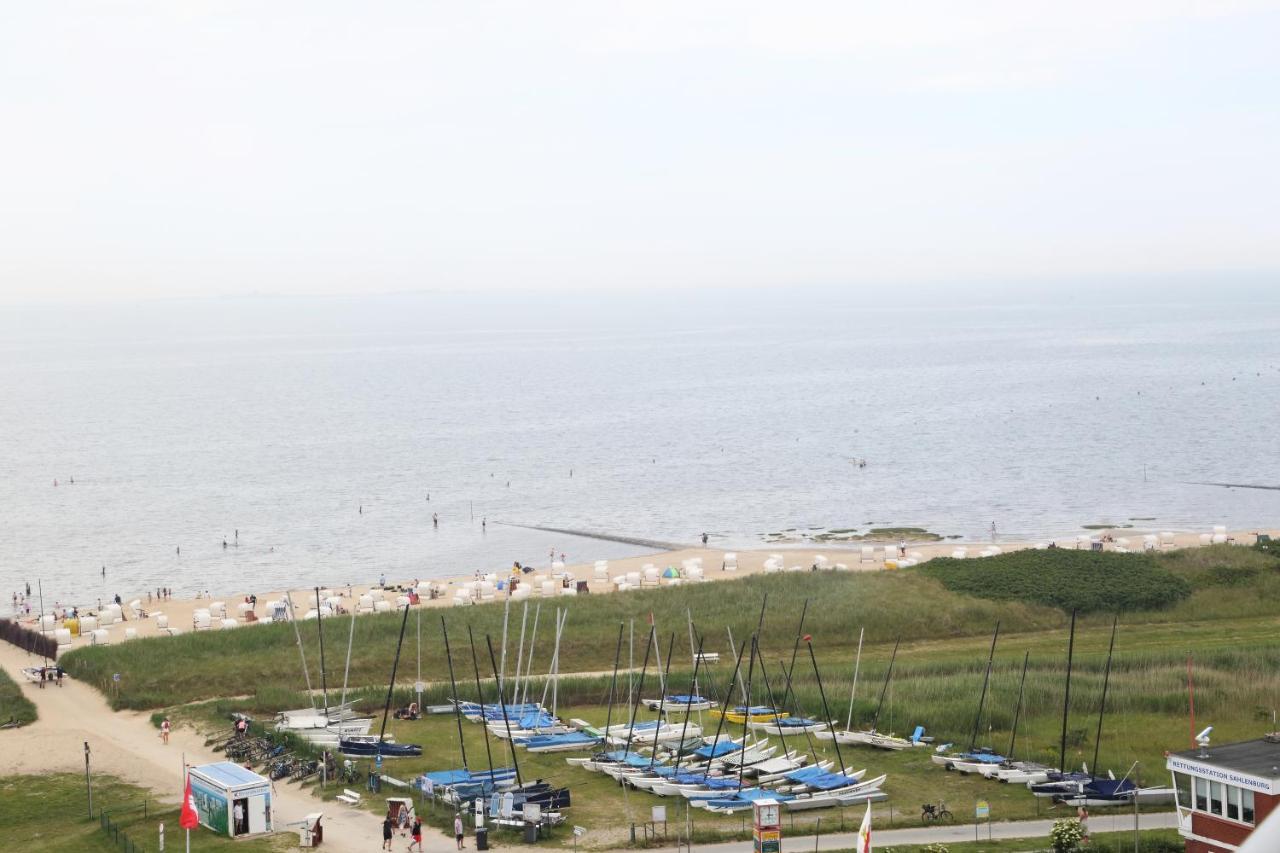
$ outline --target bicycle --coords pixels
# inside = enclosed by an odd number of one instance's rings
[[[932,803],[927,803],[922,805],[921,820],[926,823],[933,821],[950,823],[954,820],[953,815],[946,807],[945,802],[939,801],[936,805]]]

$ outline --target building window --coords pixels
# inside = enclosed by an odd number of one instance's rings
[[[1223,784],[1219,782],[1210,782],[1210,812],[1215,815],[1224,816],[1223,799]]]
[[[1191,808],[1193,804],[1192,793],[1192,777],[1188,774],[1178,773],[1174,772],[1173,776],[1177,803],[1182,808]]]
[[[1247,789],[1241,789],[1242,798],[1241,815],[1241,820],[1246,823],[1251,825],[1255,823],[1254,808],[1254,792]]]
[[[1208,803],[1209,783],[1207,779],[1201,778],[1195,778],[1195,809],[1201,811],[1208,811]]]
[[[1237,787],[1228,785],[1226,788],[1226,817],[1232,820],[1240,821],[1240,811],[1241,789]]]

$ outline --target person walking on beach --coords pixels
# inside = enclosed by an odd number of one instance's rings
[[[487,517],[482,517],[482,531],[486,530],[487,526]]]
[[[160,734],[163,744],[168,745],[171,729],[171,722],[166,716],[160,725]]]
[[[997,537],[997,529],[995,521],[993,520],[990,526],[990,531],[993,544]]]
[[[465,849],[464,838],[464,825],[460,813],[456,813],[454,823],[454,831],[457,848],[460,850]]]
[[[423,852],[422,841],[422,828],[420,819],[415,815],[411,828],[412,842],[408,845],[408,850],[412,850],[416,844],[419,853]]]
[[[438,529],[438,514],[433,512],[433,527]]]
[[[703,532],[701,535],[701,542],[704,547],[706,547],[708,543],[709,537],[707,533]]]
[[[392,847],[393,829],[392,820],[389,814],[384,817],[382,829],[383,839],[382,849],[390,851]]]

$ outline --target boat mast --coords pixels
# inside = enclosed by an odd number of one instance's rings
[[[286,591],[285,595],[291,622],[292,622],[294,627],[296,640],[300,654],[307,690],[307,694],[310,705],[313,711],[315,710],[313,691],[309,676],[309,669],[306,663],[304,646],[301,639],[295,607],[292,603],[290,593]]]
[[[316,609],[317,625],[317,630],[319,638],[319,647],[322,687],[325,720],[328,721],[327,688],[325,665],[324,650],[320,596],[320,589],[317,585],[315,592],[317,605]]]
[[[874,732],[878,731],[878,721],[885,699],[890,681],[900,642],[900,634],[895,641],[895,645],[890,660],[880,698],[873,718],[873,722],[870,731]]]
[[[716,750],[727,712],[729,703],[732,698],[732,690],[739,673],[742,653],[745,648],[736,652],[735,667],[731,675],[721,709],[715,735],[711,743],[711,757],[716,758]],[[704,769],[704,782],[707,777],[711,763],[710,759]],[[742,746],[745,754],[745,742]]]
[[[440,619],[444,641],[447,663],[449,672],[452,695],[451,697],[454,705],[463,768],[469,775],[469,767],[466,756],[462,722],[462,716],[460,707],[461,701],[458,695],[446,625],[443,615]],[[483,725],[483,703],[481,703],[481,716]]]
[[[608,736],[611,720],[612,708],[615,700],[620,654],[624,630],[624,623],[620,621],[619,625],[618,638],[615,653],[615,658],[613,672],[610,685],[609,704],[607,709],[606,724],[604,729],[605,739],[605,751],[608,751]]]
[[[410,605],[406,604],[404,610],[399,637],[386,699],[383,719],[378,740],[378,753],[381,754],[383,742],[394,686],[407,620]]]
[[[846,731],[852,731],[852,717],[854,705],[854,700],[858,680],[860,664],[860,659],[862,650],[865,628],[864,626],[860,631],[859,641],[857,653],[855,660],[855,668],[849,706],[848,717],[846,725]]]
[[[644,659],[636,693],[637,698],[632,703],[632,711],[628,733],[624,748],[624,760],[629,751],[635,727],[639,701],[638,697],[643,690],[650,650],[653,644],[654,636],[654,628],[651,624],[646,644]]]
[[[744,710],[743,735],[743,751],[739,758],[738,783],[740,792],[741,788],[746,761],[746,746],[752,715],[751,700],[751,692],[753,685],[754,664],[758,645],[758,634],[752,634],[751,639],[751,652],[749,658],[749,669],[746,683],[747,697]]]
[[[502,632],[502,643],[501,666],[498,672],[494,673],[497,680],[497,691],[500,704],[506,703],[505,690],[505,667],[507,651],[507,634],[509,611],[511,599],[509,594],[505,601],[504,606]]]
[[[523,604],[518,652],[512,694],[512,704],[519,704],[519,693],[521,685],[522,667],[524,652],[525,635],[527,616],[528,600],[526,599]]]
[[[1114,645],[1118,616],[1113,618],[1113,625],[1107,659],[1104,672],[1104,680],[1100,705],[1092,768],[1091,775],[1096,778],[1098,773],[1098,755],[1102,731],[1102,726],[1107,697]]]
[[[809,600],[805,599],[802,606],[802,611],[799,622],[791,656],[790,662],[785,672],[787,680],[782,701],[783,709],[787,708],[787,704],[790,697],[792,680],[791,675],[794,669],[797,653],[803,635],[803,631]]]
[[[339,708],[339,727],[341,730],[341,722],[345,713],[346,700],[351,656],[356,618],[354,613],[350,616],[351,622],[349,633],[349,640],[345,666],[344,671],[344,677],[340,703]]]
[[[518,787],[523,786],[516,753],[514,739],[512,735],[505,702],[501,701],[501,691],[499,691],[500,704],[505,728],[508,734],[507,740],[512,758]],[[499,671],[490,636],[486,634],[485,639],[496,682],[499,678]]]
[[[968,750],[971,754],[975,748],[982,714],[988,689],[990,677],[993,666],[994,652],[998,637],[1000,623],[998,619],[994,632],[979,702],[972,735]]]
[[[488,735],[487,722],[485,715],[485,702],[478,669],[478,665],[473,633],[470,625],[468,624],[468,634],[476,686],[481,712],[481,722],[484,727],[483,741],[485,748],[491,783],[494,778],[494,769]],[[461,738],[461,728],[459,722],[460,732]]]
[[[651,753],[650,770],[654,765],[658,750],[658,735],[662,729],[666,694],[665,688],[661,693],[657,713],[657,725],[655,732],[653,747]],[[666,671],[663,678],[664,686],[670,669],[675,636],[674,630],[670,635]],[[686,720],[688,710],[686,707]]]
[[[1013,723],[1008,758],[1012,760],[1015,754],[1014,750],[1018,726],[1023,703],[1025,682],[1029,658],[1029,650],[1024,653],[1024,663],[1021,676],[1017,703],[1015,709],[1015,715]]]
[[[823,706],[823,710],[836,752],[841,774],[847,773],[843,761],[839,747],[839,741],[836,736],[833,723],[827,702],[820,674],[812,646],[811,637],[806,635],[804,639],[808,648],[810,657]]]
[[[534,652],[536,648],[536,637],[540,616],[541,603],[539,601],[535,606],[535,617],[532,628],[529,647],[529,653],[525,665],[525,672],[521,697],[517,699],[516,704],[527,704],[529,687],[531,682],[534,657]]]
[[[1077,611],[1072,609],[1069,633],[1069,640],[1062,720],[1060,747],[1060,763],[1059,772],[1065,774],[1065,757],[1068,717],[1070,701],[1070,690],[1073,660],[1073,653],[1074,639]]]
[[[685,739],[691,714],[689,706],[687,706],[685,717],[682,727],[681,736],[676,749],[675,775],[678,775],[680,760],[684,751]],[[702,657],[702,642],[700,637],[694,660],[694,667],[689,696],[691,701],[698,696],[696,688],[699,667]]]

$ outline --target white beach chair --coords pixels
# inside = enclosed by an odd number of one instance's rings
[[[833,565],[836,572],[846,572],[850,570],[847,564],[840,562],[838,562]]]
[[[235,628],[240,624],[236,619],[231,617],[227,617],[220,620],[220,627],[224,630]]]
[[[764,561],[763,566],[763,570],[765,574],[776,574],[782,569],[778,562],[771,558]]]
[[[557,582],[553,580],[548,579],[541,581],[539,588],[541,597],[554,597],[556,593]]]
[[[577,596],[577,590],[575,586],[562,586],[559,590],[560,596]]]
[[[226,611],[225,604],[223,601],[215,601],[210,604],[208,608],[211,617],[220,618],[224,616]]]
[[[374,601],[374,613],[384,613],[391,612],[392,608],[391,603],[382,598]]]
[[[59,649],[70,647],[72,643],[72,638],[70,630],[65,628],[56,628],[53,633],[53,637]]]
[[[79,631],[82,636],[88,636],[99,627],[97,617],[89,615],[79,617]]]
[[[1204,533],[1198,535],[1198,542],[1200,546],[1207,546],[1213,544],[1213,534]]]
[[[874,546],[861,546],[860,551],[860,563],[875,562],[876,559]]]
[[[158,612],[152,615],[158,630],[165,631],[169,630],[169,620],[167,615],[163,613]]]
[[[1221,535],[1225,536],[1227,532],[1226,526],[1222,525],[1215,525],[1212,530],[1213,535]]]
[[[955,559],[966,559],[968,555],[967,549],[963,547],[952,550],[951,557]]]
[[[594,563],[594,572],[593,576],[596,581],[607,581],[609,574],[607,561],[601,560]]]
[[[644,568],[644,573],[642,585],[651,586],[658,586],[660,578],[659,570],[654,565],[646,565]]]
[[[1158,548],[1159,541],[1157,536],[1153,534],[1148,534],[1143,536],[1143,551],[1154,550]]]
[[[737,571],[738,567],[738,556],[736,552],[725,552],[722,559],[722,571]]]
[[[638,571],[631,571],[626,574],[626,582],[633,587],[639,587],[641,584],[641,573]]]
[[[686,579],[690,582],[698,583],[704,581],[705,579],[703,572],[702,566],[699,564],[688,567],[686,571]]]
[[[374,612],[374,600],[371,595],[366,593],[361,595],[358,600],[356,609],[357,613],[366,614]]]
[[[208,609],[201,608],[194,610],[192,620],[193,630],[209,630],[211,627],[211,615]],[[311,618],[314,618],[314,611],[310,611]]]
[[[1173,532],[1165,531],[1159,534],[1160,548],[1165,549],[1176,547],[1176,537]]]
[[[91,644],[95,646],[106,645],[110,644],[110,635],[109,631],[103,628],[97,628],[91,634]]]
[[[1211,540],[1212,544],[1226,544],[1228,538],[1225,533],[1216,533],[1212,535]]]

